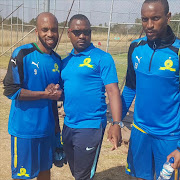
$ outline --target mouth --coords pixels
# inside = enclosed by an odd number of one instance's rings
[[[86,43],[86,41],[78,41],[78,44],[81,45],[87,44]]]
[[[79,40],[78,43],[85,43],[87,41],[83,40]]]
[[[52,45],[55,43],[54,39],[48,39],[46,40],[47,44]]]
[[[157,34],[153,31],[146,31],[146,35],[149,37],[152,37],[156,35]]]

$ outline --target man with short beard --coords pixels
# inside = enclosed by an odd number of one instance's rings
[[[174,156],[174,162],[172,165],[175,171],[170,179],[179,179],[178,176],[180,164],[180,91],[179,86],[180,50],[180,41],[174,34],[171,28],[168,24],[171,16],[167,0],[145,0],[141,9],[142,27],[147,36],[135,40],[131,43],[128,54],[128,66],[125,86],[122,93],[123,111],[123,117],[125,116],[136,94],[135,104],[134,119],[131,135],[127,160],[126,173],[130,175],[138,178],[138,180],[153,180],[156,174],[156,180],[159,175],[164,163]],[[169,179],[168,175],[166,179]]]
[[[9,118],[8,131],[11,136],[11,158],[12,178],[17,180],[22,179],[31,179],[37,177],[37,180],[50,180],[50,170],[52,166],[53,160],[54,144],[53,144],[55,133],[55,123],[59,128],[56,100],[58,100],[61,95],[61,91],[58,85],[56,85],[56,91],[52,93],[46,90],[49,84],[58,84],[60,77],[61,59],[59,55],[53,51],[58,41],[58,22],[56,18],[53,14],[46,12],[40,14],[37,18],[36,33],[38,37],[38,42],[24,45],[15,49],[10,59],[7,73],[4,79],[4,95],[11,99],[12,103]],[[57,127],[56,133],[60,130]]]

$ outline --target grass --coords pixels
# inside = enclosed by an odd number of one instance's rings
[[[0,175],[1,173],[0,179],[3,180],[9,180],[10,178],[10,159],[11,161],[10,152],[10,137],[8,134],[7,129],[7,125],[9,113],[10,107],[10,100],[3,96],[2,79],[1,77],[0,82],[0,105],[1,103],[0,114],[1,114],[0,119],[0,155],[1,162],[0,163]]]
[[[10,58],[9,56],[1,56],[0,59],[0,68],[5,69],[7,69]]]
[[[126,74],[127,64],[127,54],[125,53],[123,54],[117,55],[113,55],[113,59],[114,59],[117,71],[118,78],[119,82],[119,86],[120,88],[122,84]]]

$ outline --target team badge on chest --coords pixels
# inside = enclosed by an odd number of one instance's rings
[[[87,58],[85,58],[82,65],[81,63],[79,66],[80,67],[84,67],[85,66],[91,68],[93,68],[93,65],[90,64],[91,60],[91,58],[89,57]]]

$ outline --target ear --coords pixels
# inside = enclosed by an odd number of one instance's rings
[[[70,30],[68,28],[67,34],[70,39]]]
[[[167,16],[166,14],[167,19],[167,23],[171,22],[170,21],[171,16],[171,12],[168,12]]]
[[[35,32],[38,37],[38,31],[36,27]]]

